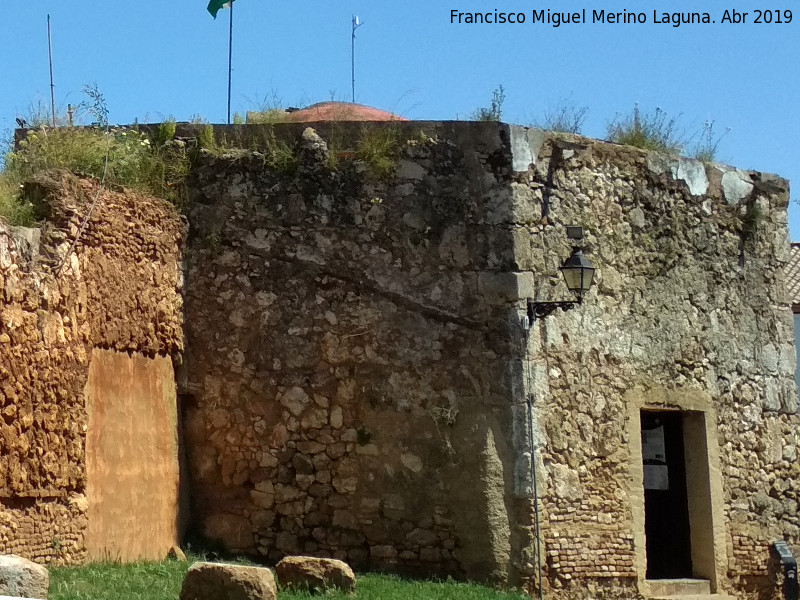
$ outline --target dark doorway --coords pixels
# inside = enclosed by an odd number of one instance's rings
[[[678,411],[641,411],[642,452],[644,477],[646,556],[647,560],[646,579],[657,579],[691,578],[692,572],[691,547],[682,413]]]

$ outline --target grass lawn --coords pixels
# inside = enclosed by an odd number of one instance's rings
[[[54,567],[50,569],[50,600],[177,600],[184,575],[191,562],[169,561],[161,563],[146,563],[123,565],[115,563],[103,563],[73,567]],[[278,594],[280,600],[315,598],[362,600],[530,600],[527,596],[517,592],[503,592],[472,584],[447,582],[441,583],[407,580],[391,576],[370,574],[359,576],[356,594],[351,596],[333,592],[315,596],[307,593],[282,591]]]

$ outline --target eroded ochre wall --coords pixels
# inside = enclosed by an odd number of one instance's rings
[[[40,231],[0,227],[0,410],[3,416],[0,461],[0,552],[12,552],[43,562],[72,562],[86,559],[87,482],[85,446],[87,427],[85,392],[93,348],[144,354],[150,360],[157,356],[179,356],[182,348],[180,247],[184,229],[175,211],[168,203],[129,192],[98,190],[96,183],[53,171],[27,184],[26,192],[47,219]],[[91,203],[97,198],[96,207],[71,253],[71,245]]]

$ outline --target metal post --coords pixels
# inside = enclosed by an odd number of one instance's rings
[[[355,24],[355,15],[352,19],[351,42],[351,76],[352,98],[352,102],[355,103],[355,86],[354,63],[354,54],[355,32],[356,25]]]
[[[359,21],[359,17],[353,14],[351,25],[352,23],[351,36],[351,80],[352,102],[355,103],[355,85],[354,62],[354,53],[355,35],[356,29],[362,25],[363,23]]]
[[[50,77],[51,105],[52,119],[52,126],[56,128],[56,115],[54,101],[54,87],[53,72],[52,49],[51,35],[50,16],[48,13],[47,18],[48,46],[49,69]]]
[[[229,40],[228,73],[227,104],[227,124],[230,125],[231,121],[231,103],[232,59],[232,48],[233,26],[233,7],[234,3],[232,0],[230,4],[229,27]]]

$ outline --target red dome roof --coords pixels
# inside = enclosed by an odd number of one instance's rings
[[[273,112],[272,119],[278,122],[288,122],[303,123],[337,121],[354,121],[358,122],[369,121],[406,121],[409,120],[389,112],[359,104],[344,102],[321,102],[299,110],[287,111],[276,119]],[[249,112],[247,121],[251,121],[251,117]],[[252,120],[256,121],[257,117]]]

